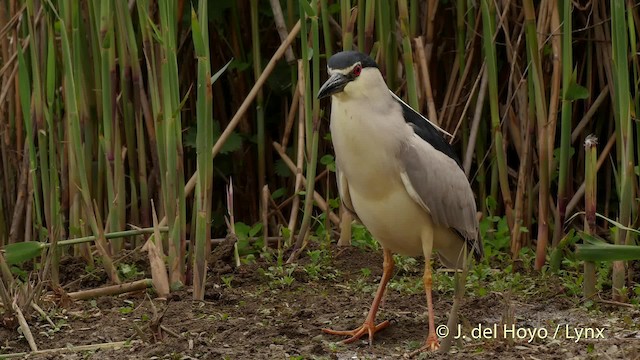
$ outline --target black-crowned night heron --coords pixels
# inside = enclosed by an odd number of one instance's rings
[[[331,120],[330,126],[335,153],[339,192],[344,205],[365,225],[384,250],[383,276],[364,324],[353,331],[339,331],[324,329],[325,333],[350,336],[345,342],[353,342],[367,333],[371,344],[375,332],[388,326],[390,321],[375,325],[375,317],[387,284],[391,277],[394,265],[392,253],[414,256],[425,255],[424,283],[428,308],[429,328],[425,348],[435,350],[440,346],[435,331],[431,291],[432,279],[430,257],[434,248],[445,266],[460,269],[463,265],[466,248],[479,260],[483,255],[483,246],[479,238],[474,195],[454,151],[441,135],[436,127],[392,93],[388,88],[374,60],[361,52],[348,51],[335,54],[328,61],[329,78],[319,90],[318,98],[332,97]]]

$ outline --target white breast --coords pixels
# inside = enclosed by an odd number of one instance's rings
[[[401,179],[401,170],[396,159],[398,148],[407,137],[413,135],[413,131],[402,119],[400,106],[394,102],[387,103],[398,106],[389,106],[382,108],[374,104],[357,107],[363,111],[354,112],[347,99],[334,99],[332,103],[331,132],[338,165],[347,180],[354,209],[363,223],[384,248],[407,255],[419,255],[423,253],[421,238],[422,227],[417,224],[431,223],[430,216],[409,196]]]

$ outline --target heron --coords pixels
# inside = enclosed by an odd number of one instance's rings
[[[443,137],[442,130],[408,105],[388,89],[376,62],[368,55],[355,51],[344,51],[331,56],[327,65],[329,79],[319,88],[318,99],[331,97],[330,129],[335,155],[337,184],[343,206],[366,227],[383,249],[383,274],[366,319],[360,327],[347,331],[323,329],[325,333],[350,337],[343,342],[352,343],[367,334],[371,345],[375,333],[389,326],[390,322],[375,323],[376,314],[394,268],[393,253],[409,256],[425,256],[425,265],[423,278],[428,310],[428,333],[423,349],[434,350],[439,349],[439,341],[435,331],[432,291],[432,271],[430,259],[434,249],[444,266],[460,270],[465,264],[466,255],[472,254],[478,262],[483,256],[483,246],[478,231],[477,209],[473,191],[454,150]]]

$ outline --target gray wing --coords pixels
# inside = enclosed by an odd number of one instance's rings
[[[476,257],[482,257],[483,253],[482,243],[478,235],[478,221],[476,215],[476,205],[473,192],[463,171],[451,157],[436,149],[418,136],[414,134],[407,143],[402,146],[399,155],[401,166],[401,177],[407,191],[413,199],[431,214],[433,220],[436,224],[448,227],[456,231],[470,246]]]
[[[338,188],[339,194],[343,205],[347,211],[352,214],[353,218],[360,222],[361,222],[356,213],[353,206],[350,195],[348,181],[344,174],[340,171],[340,167],[336,159],[336,177]]]

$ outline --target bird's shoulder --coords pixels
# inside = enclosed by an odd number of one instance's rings
[[[398,101],[401,107],[403,116],[405,121],[413,130],[416,135],[422,140],[430,144],[435,149],[453,159],[461,167],[461,163],[456,153],[450,144],[446,142],[439,131],[430,123],[423,118],[423,116],[418,113],[413,109],[402,101]]]

